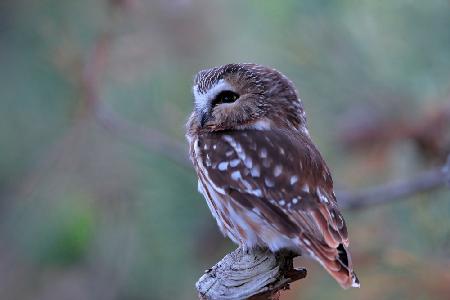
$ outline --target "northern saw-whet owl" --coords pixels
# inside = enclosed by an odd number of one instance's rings
[[[311,139],[307,129],[306,118],[302,103],[292,82],[277,70],[254,64],[228,64],[199,72],[196,76],[193,88],[195,106],[187,124],[187,137],[190,148],[190,156],[198,176],[198,188],[204,197],[223,234],[246,250],[258,247],[268,247],[273,253],[285,248],[296,253],[309,256],[318,261],[343,288],[359,287],[359,282],[353,270],[351,258],[348,249],[349,243],[345,222],[339,210],[333,188],[333,182],[328,167]]]

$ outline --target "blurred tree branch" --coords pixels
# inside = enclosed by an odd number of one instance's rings
[[[430,191],[446,185],[450,185],[450,154],[445,165],[428,171],[423,172],[410,179],[402,181],[390,182],[377,187],[368,188],[364,190],[354,192],[342,191],[336,193],[338,198],[340,207],[347,209],[355,210],[364,208],[368,206],[377,205],[407,198],[416,194]]]
[[[99,94],[99,78],[105,67],[110,41],[110,37],[106,35],[99,38],[84,68],[82,79],[84,95],[87,109],[92,113],[96,121],[99,125],[115,135],[130,142],[137,143],[174,161],[187,168],[192,168],[187,156],[187,150],[185,144],[166,135],[153,128],[144,127],[140,127],[125,120],[108,108],[103,102]],[[367,206],[380,204],[403,199],[418,193],[430,191],[444,186],[448,178],[449,160],[447,160],[447,164],[443,167],[423,172],[408,180],[393,182],[389,182],[380,186],[356,192],[344,191],[337,192],[339,202],[341,207],[351,209],[360,209]]]
[[[84,94],[85,108],[87,112],[92,114],[96,122],[103,128],[120,138],[133,143],[142,145],[150,150],[166,157],[182,166],[191,168],[187,154],[187,146],[183,143],[168,136],[153,128],[143,127],[133,124],[119,116],[108,107],[101,100],[99,89],[99,85],[100,77],[105,68],[108,56],[108,52],[111,40],[110,35],[105,34],[99,38],[83,69],[81,83],[82,81],[82,90]]]

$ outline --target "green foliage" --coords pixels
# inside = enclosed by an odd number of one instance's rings
[[[68,195],[62,195],[60,199],[35,199],[41,204],[45,203],[45,206],[34,206],[31,204],[24,210],[17,211],[17,214],[13,214],[13,219],[10,220],[9,225],[14,228],[14,233],[12,238],[17,241],[18,249],[24,256],[29,258],[32,262],[44,266],[55,265],[71,265],[79,263],[84,259],[89,249],[94,232],[94,216],[92,210],[87,204],[86,198],[82,195],[72,193]],[[17,220],[21,221],[19,224]]]

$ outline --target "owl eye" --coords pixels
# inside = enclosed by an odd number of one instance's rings
[[[236,93],[232,91],[222,91],[216,96],[212,102],[212,105],[213,107],[219,104],[226,103],[232,103],[236,101],[239,97],[240,96]]]

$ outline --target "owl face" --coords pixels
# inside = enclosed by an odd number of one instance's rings
[[[306,128],[305,116],[301,102],[291,81],[279,72],[269,68],[253,64],[230,64],[200,71],[196,76],[193,89],[195,100],[195,108],[188,125],[193,131],[217,131],[243,128],[268,129],[275,127],[281,127],[293,128],[302,130]]]

